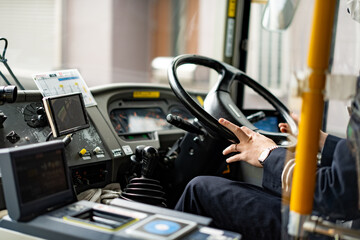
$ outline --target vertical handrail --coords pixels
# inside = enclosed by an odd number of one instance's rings
[[[310,216],[313,206],[313,198],[315,186],[317,157],[319,142],[319,130],[321,129],[324,101],[324,90],[331,52],[331,47],[334,17],[337,4],[337,0],[315,0],[315,4],[308,58],[308,62],[309,74],[307,80],[306,89],[303,89],[302,98],[301,120],[299,124],[299,128],[298,143],[296,151],[296,164],[293,177],[290,205],[288,232],[291,236],[298,237],[304,236],[302,225],[306,219]]]

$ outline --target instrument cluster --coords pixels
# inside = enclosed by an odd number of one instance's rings
[[[122,108],[118,108],[111,110],[109,116],[112,124],[115,130],[118,135],[130,134],[146,132],[155,131],[169,130],[175,127],[166,121],[166,115],[171,114],[182,117],[182,118],[191,122],[194,118],[188,110],[181,106],[177,105],[171,107],[167,113],[160,107],[151,106],[149,107],[140,107]]]

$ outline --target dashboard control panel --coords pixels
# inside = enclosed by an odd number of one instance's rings
[[[166,120],[166,115],[170,113],[175,114],[189,120],[193,119],[192,115],[179,103],[169,87],[145,84],[136,86],[124,84],[114,85],[109,88],[105,86],[98,89],[90,89],[97,104],[85,107],[89,120],[88,127],[77,131],[70,137],[63,135],[56,137],[51,135],[51,129],[44,105],[41,91],[18,91],[18,96],[16,102],[1,104],[0,113],[0,148],[9,148],[55,140],[62,140],[67,137],[69,142],[64,149],[72,182],[77,193],[93,188],[101,188],[112,182],[121,182],[122,177],[128,173],[130,158],[135,152],[135,148],[139,145],[153,146],[158,149],[167,149],[180,137],[184,135],[184,131],[169,124]],[[0,177],[0,210],[5,208],[4,198]]]

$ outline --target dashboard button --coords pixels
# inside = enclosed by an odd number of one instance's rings
[[[128,155],[132,155],[133,153],[132,149],[131,148],[129,145],[124,145],[126,146],[122,146],[122,148],[125,154]]]

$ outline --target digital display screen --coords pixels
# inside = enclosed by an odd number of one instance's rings
[[[54,137],[64,135],[86,128],[90,126],[89,121],[87,116],[83,99],[81,93],[74,93],[72,94],[60,95],[48,97],[44,97],[43,101],[46,112]]]
[[[76,201],[76,196],[69,177],[65,155],[64,144],[61,140],[55,140],[46,142],[24,145],[12,148],[0,149],[0,164],[2,176],[2,181],[7,210],[11,219],[19,221],[28,221],[42,213],[67,204]]]
[[[84,112],[83,104],[81,100],[81,94],[57,98],[50,99],[50,102],[56,126],[60,135],[67,132],[72,129],[77,129],[80,127],[88,124],[87,118]]]
[[[63,158],[63,154],[62,150],[58,149],[54,151],[46,151],[39,153],[30,154],[25,156],[20,156],[14,157],[14,166],[16,174],[18,178],[18,184],[20,186],[20,198],[22,204],[37,200],[68,189],[68,185]]]

